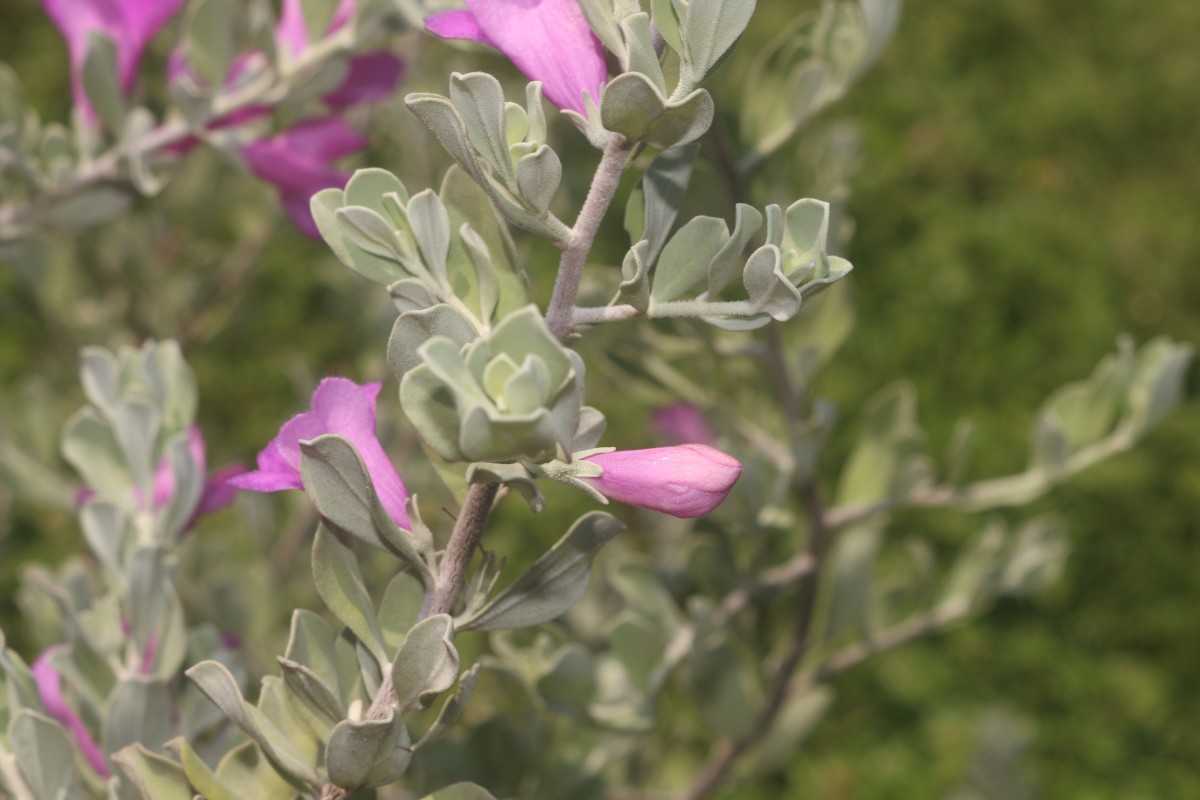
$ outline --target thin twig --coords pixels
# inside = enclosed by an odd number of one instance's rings
[[[619,186],[620,178],[625,168],[631,144],[622,136],[614,134],[605,149],[585,201],[578,215],[569,240],[562,253],[551,300],[546,313],[546,321],[551,333],[562,341],[572,331],[575,302],[582,276],[582,272],[600,226]]]
[[[434,590],[427,598],[427,603],[419,615],[420,619],[450,611],[460,588],[468,565],[481,539],[500,484],[472,484],[461,510],[439,567]],[[380,721],[393,712],[397,700],[392,677],[388,671],[363,719]],[[346,790],[331,783],[322,787],[321,800],[344,800],[349,795]]]

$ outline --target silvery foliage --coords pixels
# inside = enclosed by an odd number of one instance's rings
[[[1056,577],[1068,549],[1059,522],[1040,516],[1015,527],[991,517],[944,570],[922,539],[905,540],[909,569],[893,572],[882,557],[894,511],[919,507],[978,512],[1027,503],[1084,468],[1135,444],[1178,403],[1190,348],[1162,339],[1136,349],[1126,341],[1086,379],[1055,392],[1037,416],[1029,467],[1016,475],[972,481],[970,427],[960,427],[940,459],[933,458],[908,385],[888,386],[866,405],[860,436],[823,505],[815,478],[836,414],[808,389],[854,325],[846,296],[836,290],[812,299],[850,270],[836,252],[854,137],[839,127],[809,145],[831,202],[803,198],[785,207],[736,202],[732,221],[706,216],[678,220],[715,102],[701,84],[732,48],[754,11],[754,0],[581,0],[588,20],[621,67],[590,114],[571,119],[595,147],[622,151],[641,174],[623,212],[631,245],[622,265],[610,265],[609,306],[577,309],[573,332],[603,337],[609,322],[643,317],[677,322],[629,326],[595,360],[645,401],[684,398],[719,421],[720,441],[748,466],[739,494],[703,526],[660,523],[661,553],[652,561],[615,538],[623,526],[607,513],[588,513],[519,576],[497,591],[503,560],[485,551],[450,612],[427,613],[449,555],[410,498],[411,531],[400,530],[382,507],[355,447],[339,436],[323,436],[302,445],[303,483],[322,520],[311,551],[314,585],[332,616],[296,609],[285,651],[251,703],[246,673],[209,625],[187,629],[172,584],[175,548],[202,478],[180,437],[196,411],[191,377],[170,343],[122,353],[85,352],[83,380],[91,405],[68,423],[62,452],[98,494],[81,508],[81,528],[104,579],[99,595],[79,564],[32,575],[69,646],[54,658],[72,704],[101,739],[113,775],[106,788],[76,753],[77,742],[43,703],[26,665],[0,641],[0,788],[17,797],[333,797],[403,782],[412,788],[445,785],[474,763],[494,791],[516,796],[538,774],[542,796],[599,797],[622,788],[638,763],[723,741],[746,752],[738,774],[746,779],[784,765],[835,700],[822,680],[878,652],[978,613],[1002,596],[1036,592]],[[476,72],[452,76],[448,96],[412,94],[406,102],[455,162],[438,189],[413,193],[385,169],[359,170],[346,186],[313,197],[313,215],[330,249],[347,267],[385,288],[398,313],[386,350],[404,409],[433,457],[458,465],[467,481],[516,488],[537,511],[545,504],[534,480],[568,468],[600,442],[604,417],[584,404],[585,370],[574,340],[554,334],[534,303],[510,225],[569,251],[576,233],[557,217],[565,165],[551,147],[538,85],[530,84],[522,105],[506,101],[496,78]],[[796,23],[803,36],[782,38],[759,56],[741,92],[747,156],[737,168],[745,175],[871,65],[894,27],[898,1],[838,0]],[[723,381],[765,383],[745,331],[786,321],[768,369],[791,394],[743,393],[738,408],[719,393]],[[657,724],[657,711],[682,699],[702,722],[687,740]],[[763,664],[801,615],[807,619],[799,656],[787,671]],[[166,456],[178,489],[162,509],[144,508],[155,466]],[[360,554],[392,559],[393,576],[379,595],[360,566]],[[489,631],[487,654],[464,670],[457,635]],[[487,800],[491,793],[461,782],[427,795],[425,800]],[[485,675],[490,698],[449,738]],[[608,544],[600,582],[585,593],[596,554]],[[812,601],[782,615],[777,603],[793,594]],[[764,111],[765,91],[796,99]],[[764,564],[764,553],[797,552],[782,563]]]

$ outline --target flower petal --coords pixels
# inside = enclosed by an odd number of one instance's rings
[[[387,51],[380,51],[352,58],[349,63],[349,67],[346,77],[337,89],[323,97],[324,103],[332,108],[339,109],[362,103],[373,102],[385,99],[390,96],[401,79],[404,69],[404,61]]]
[[[51,662],[55,653],[66,650],[66,645],[58,645],[45,649],[31,665],[31,670],[42,705],[48,714],[64,725],[89,763],[98,775],[107,778],[110,774],[105,756],[82,719],[67,703],[62,691],[60,675]]]

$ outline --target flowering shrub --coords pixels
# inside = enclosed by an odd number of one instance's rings
[[[1134,445],[1178,403],[1191,348],[1160,338],[1136,350],[1127,340],[1087,378],[1053,393],[1038,415],[1027,469],[978,481],[968,478],[969,436],[956,437],[941,465],[928,453],[910,388],[888,386],[868,404],[860,435],[833,480],[823,451],[836,420],[814,384],[847,326],[843,297],[823,293],[846,276],[842,196],[755,205],[746,178],[870,67],[896,26],[897,0],[831,0],[741,72],[742,88],[721,93],[716,75],[753,19],[754,0],[477,0],[437,13],[417,0],[285,0],[276,19],[271,4],[196,0],[185,4],[45,3],[70,45],[78,145],[15,102],[1,105],[4,154],[0,239],[17,247],[64,225],[80,229],[122,216],[128,193],[156,194],[200,142],[275,185],[292,220],[386,299],[391,329],[366,362],[390,369],[388,385],[330,377],[257,454],[257,470],[229,467],[210,476],[197,421],[198,382],[173,341],[83,351],[80,375],[87,404],[66,422],[60,452],[86,485],[75,498],[86,558],[27,574],[25,615],[45,646],[31,663],[0,641],[0,789],[15,797],[275,798],[412,797],[477,800],[498,796],[615,797],[656,792],[697,800],[732,782],[770,773],[832,706],[827,679],[880,651],[978,614],[998,597],[1038,592],[1059,573],[1067,546],[1054,520],[1037,516],[1013,531],[992,520],[939,578],[930,551],[914,544],[914,571],[880,557],[888,524],[900,510],[935,508],[971,513],[1027,504],[1073,474]],[[497,48],[530,82],[513,102],[498,77],[479,71],[449,75],[446,93],[411,92],[404,103],[445,152],[445,179],[419,192],[382,167],[344,172],[333,164],[369,143],[343,116],[390,93],[402,65],[381,40],[424,32]],[[291,627],[256,642],[239,635],[276,588],[253,563],[228,580],[213,572],[189,533],[200,517],[229,506],[235,490],[305,492],[299,541],[312,539],[311,584],[327,615],[284,599]],[[132,107],[146,43],[180,12],[166,110]],[[726,216],[689,215],[694,167],[711,145],[728,175]],[[608,432],[605,416],[621,404],[593,390],[598,374],[660,404],[646,427]],[[616,512],[587,511],[548,548],[541,511],[570,506],[569,489]],[[377,429],[401,413],[423,456],[401,459]],[[749,388],[728,398],[699,353],[718,352]],[[606,216],[620,218],[629,244],[605,272]],[[491,543],[514,526],[538,553],[528,564]],[[715,130],[718,100],[744,121],[734,146]],[[659,544],[640,552],[617,515],[650,532]],[[108,201],[88,216],[64,213],[103,187]],[[419,483],[448,498],[444,516],[408,488]],[[683,735],[664,709],[683,707],[695,725]],[[518,249],[513,229],[549,244]],[[553,248],[559,257],[552,275],[536,262]],[[281,559],[272,579],[286,587],[290,560]],[[645,773],[649,761],[686,766]],[[558,125],[543,95],[573,126]]]

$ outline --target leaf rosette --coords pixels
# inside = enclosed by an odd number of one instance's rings
[[[431,337],[416,349],[422,363],[404,374],[400,391],[401,403],[426,444],[445,461],[486,462],[569,460],[580,417],[584,372],[582,360],[553,337],[535,306],[527,306],[502,321],[489,335],[462,346],[444,335]]]

